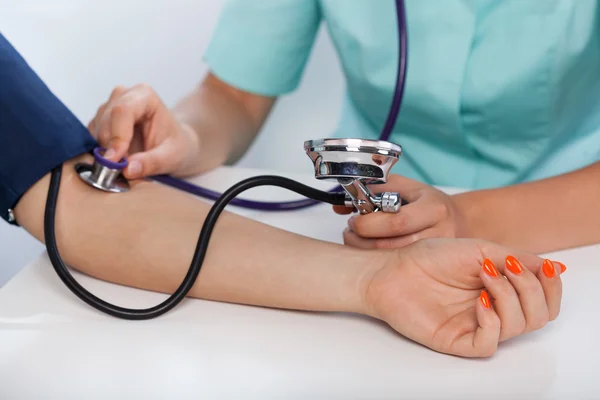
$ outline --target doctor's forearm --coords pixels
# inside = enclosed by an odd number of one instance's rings
[[[57,242],[62,255],[66,262],[85,273],[104,280],[155,291],[170,293],[179,285],[189,266],[201,226],[209,208],[207,204],[180,192],[151,182],[135,182],[131,192],[116,195],[108,194],[90,188],[80,182],[69,163],[65,165],[57,211]],[[322,242],[290,233],[229,213],[224,213],[216,225],[200,275],[190,294],[198,298],[271,307],[307,310],[364,312],[362,296],[367,278],[382,259],[377,255],[334,244]],[[49,179],[47,175],[25,194],[16,208],[17,221],[38,239],[43,241],[43,212]]]
[[[593,244],[600,242],[600,208],[597,203],[600,196],[600,162],[585,168],[566,174],[534,182],[495,189],[471,192],[455,196],[459,206],[466,214],[471,229],[470,236],[483,238],[509,246],[523,249],[532,252],[540,253]]]
[[[185,175],[194,175],[224,164],[232,164],[242,157],[254,140],[273,106],[275,99],[251,94],[240,91],[221,81],[212,74],[208,74],[204,80],[196,89],[181,100],[176,106],[173,111],[177,118],[191,127],[198,136],[200,151],[198,157],[198,163]]]

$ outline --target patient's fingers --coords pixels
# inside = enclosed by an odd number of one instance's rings
[[[542,286],[548,309],[549,314],[548,316],[550,321],[555,320],[559,315],[562,298],[562,283],[561,274],[564,272],[563,267],[565,266],[558,262],[553,262],[549,260],[545,260],[541,269],[537,272],[537,276]]]
[[[483,290],[478,299],[475,307],[477,322],[477,326],[475,330],[470,332],[466,332],[455,340],[449,349],[449,353],[469,357],[488,357],[492,355],[496,352],[498,345],[501,327],[501,322],[499,317],[493,307],[492,302],[487,291]]]

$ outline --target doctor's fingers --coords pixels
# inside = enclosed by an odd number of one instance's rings
[[[109,97],[109,99],[98,108],[96,113],[93,118],[88,125],[88,129],[95,138],[99,139],[98,135],[99,123],[100,120],[103,115],[106,108],[111,102],[115,100],[128,90],[123,86],[116,86],[112,91]]]
[[[430,186],[421,182],[395,174],[391,174],[388,178],[386,184],[381,184],[369,185],[369,189],[375,194],[383,192],[397,192],[405,200],[410,203],[416,201],[421,195],[424,190],[428,189],[433,190],[437,190]]]
[[[134,134],[135,125],[147,119],[152,119],[156,114],[162,102],[152,88],[147,85],[137,85],[121,94],[109,102],[103,111],[99,121],[98,130],[98,139],[103,146],[108,150],[106,157],[112,160],[118,160],[125,156]]]
[[[395,192],[399,194],[403,200],[409,203],[415,202],[421,197],[423,190],[429,189],[432,190],[436,190],[429,186],[420,182],[398,175],[390,175],[386,184],[381,184],[369,185],[369,189],[374,194],[378,194],[384,192]],[[341,215],[346,215],[357,211],[354,207],[337,206],[333,206],[334,212]]]
[[[168,139],[155,147],[151,148],[146,151],[134,153],[129,158],[129,164],[123,173],[127,179],[138,179],[144,177],[153,175],[168,174],[173,172],[177,169],[179,162],[180,156],[187,150],[177,143],[172,140]]]
[[[427,229],[421,232],[401,236],[386,238],[364,238],[347,228],[343,233],[344,244],[357,248],[364,249],[392,249],[405,247],[419,240],[436,237],[433,229]]]
[[[352,231],[365,238],[389,238],[407,235],[422,231],[435,225],[445,218],[440,206],[444,204],[422,201],[417,202],[403,206],[398,213],[394,214],[380,212],[353,216],[348,221],[348,226]]]

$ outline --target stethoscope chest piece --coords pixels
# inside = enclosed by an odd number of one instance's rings
[[[97,148],[93,150],[94,160],[93,164],[80,163],[75,166],[75,169],[81,179],[92,187],[108,192],[118,193],[127,192],[130,188],[128,181],[122,174],[122,170],[127,167],[127,161],[123,160],[119,162],[113,162],[108,160],[103,157],[104,149]]]
[[[386,183],[390,170],[398,160],[402,153],[402,149],[399,145],[385,141],[378,140],[350,139],[327,139],[309,140],[304,143],[304,148],[314,165],[315,178],[322,180],[337,180],[347,194],[346,205],[350,207],[354,207],[362,214],[380,211],[388,213],[398,213],[402,204],[402,199],[398,193],[386,192],[375,195],[371,193],[367,185],[380,184]]]
[[[304,150],[313,162],[316,179],[325,180],[335,179],[340,180],[359,180],[365,184],[377,184],[386,183],[390,171],[403,152],[401,146],[388,141],[344,138],[336,138],[334,139],[327,139],[309,140],[304,143]]]

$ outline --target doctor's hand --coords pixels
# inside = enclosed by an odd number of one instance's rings
[[[427,239],[393,252],[384,267],[376,270],[366,283],[365,306],[367,314],[384,321],[401,334],[436,351],[466,357],[488,357],[496,351],[499,343],[519,335],[540,329],[558,316],[562,297],[562,284],[560,274],[567,269],[559,262],[544,260],[533,255],[517,253],[507,248],[483,241],[466,239]]]
[[[129,179],[136,179],[152,175],[162,174],[185,175],[198,159],[199,137],[189,125],[180,123],[168,109],[153,89],[147,85],[138,85],[131,88],[118,87],[113,90],[108,101],[100,106],[95,116],[88,126],[91,133],[106,150],[105,157],[115,162],[127,156],[129,163],[123,174]]]
[[[467,222],[454,198],[428,185],[397,175],[390,175],[386,184],[369,186],[373,193],[378,193],[387,191],[398,192],[409,204],[401,207],[400,213],[394,214],[380,212],[363,215],[353,215],[348,222],[348,227],[343,233],[344,243],[354,247],[367,249],[382,248],[399,248],[415,242],[421,239],[442,237],[449,238],[469,237],[467,233]],[[347,214],[351,212],[347,207],[334,206],[334,210],[340,214]]]

